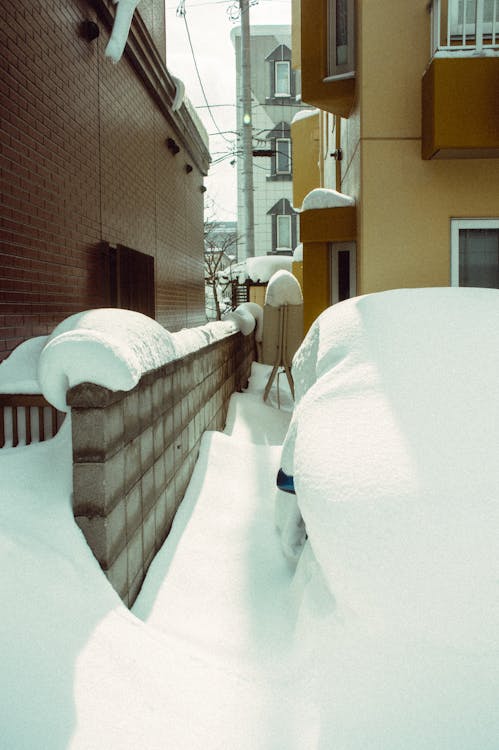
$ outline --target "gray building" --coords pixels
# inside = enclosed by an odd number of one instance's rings
[[[303,108],[298,97],[296,76],[291,66],[291,27],[286,25],[251,26],[251,78],[252,100],[254,208],[255,236],[255,255],[278,254],[291,254],[299,241],[298,215],[292,207],[292,170],[290,124],[296,112]],[[238,151],[238,225],[243,228],[244,205],[242,143],[241,138],[243,117],[241,75],[241,28],[232,29],[231,37],[235,48],[236,64]],[[239,259],[244,259],[247,253],[244,232],[239,231]],[[267,155],[259,156],[258,151],[265,151]]]

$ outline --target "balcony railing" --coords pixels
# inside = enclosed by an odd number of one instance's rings
[[[499,0],[431,0],[430,4],[431,16],[431,57],[439,52],[448,55],[454,55],[499,53]]]

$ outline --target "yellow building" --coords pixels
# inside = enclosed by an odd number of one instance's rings
[[[292,123],[294,170],[294,207],[302,209],[300,220],[303,249],[303,285],[306,329],[323,308],[345,297],[393,288],[454,285],[499,287],[499,0],[335,0],[293,0],[293,63],[301,72],[303,101],[311,105],[311,112]]]

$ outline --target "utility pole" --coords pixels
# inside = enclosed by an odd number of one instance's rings
[[[243,167],[242,171],[243,185],[244,218],[243,235],[245,243],[246,257],[254,257],[255,253],[254,226],[254,199],[253,176],[253,160],[252,147],[253,137],[251,94],[251,74],[249,0],[239,0],[241,24],[241,78],[242,100],[242,135]]]

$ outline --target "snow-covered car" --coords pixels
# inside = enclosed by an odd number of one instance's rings
[[[387,291],[348,300],[325,311],[314,324],[292,362],[297,404],[283,449],[282,470],[293,479],[297,496],[281,494],[279,518],[283,545],[289,556],[301,554],[298,564],[303,610],[308,612],[309,627],[315,591],[329,592],[331,625],[324,648],[323,688],[333,690],[338,747],[490,749],[499,747],[499,447],[499,289],[430,288]],[[354,705],[359,706],[355,745],[347,739]],[[323,597],[316,597],[323,611]]]

